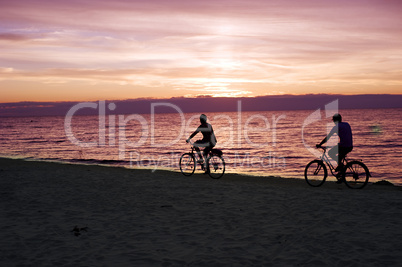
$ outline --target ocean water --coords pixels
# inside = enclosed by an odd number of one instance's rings
[[[178,161],[182,153],[190,151],[190,145],[184,142],[199,124],[199,113],[170,113],[168,114],[130,114],[126,115],[110,114],[103,116],[74,116],[69,119],[63,116],[55,117],[36,117],[0,118],[0,156],[6,157],[120,166],[131,168],[145,168],[155,171],[166,169],[179,171]],[[227,172],[254,175],[290,177],[303,179],[304,168],[308,162],[316,158],[320,153],[313,147],[322,140],[333,125],[330,116],[323,111],[314,113],[313,109],[302,111],[279,111],[208,113],[208,118],[214,129],[218,140],[216,148],[223,149]],[[402,132],[401,119],[402,109],[355,109],[339,111],[345,120],[350,123],[354,136],[354,150],[348,155],[349,159],[361,159],[369,168],[372,176],[369,181],[388,180],[396,184],[402,185],[402,178],[399,168],[402,162]],[[334,136],[331,143],[336,144]],[[193,139],[201,138],[200,134]]]

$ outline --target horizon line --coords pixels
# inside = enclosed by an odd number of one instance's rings
[[[113,99],[107,99],[85,100],[65,100],[55,101],[47,100],[39,101],[29,100],[9,102],[0,102],[0,105],[5,104],[33,103],[69,103],[90,102],[109,101],[107,102],[120,101],[138,101],[145,100],[143,101],[154,100],[168,100],[173,99],[171,100],[184,99],[248,99],[270,97],[286,97],[319,96],[402,96],[402,93],[398,94],[384,93],[386,94],[343,94],[321,93],[316,94],[312,93],[307,94],[287,94],[269,95],[247,96],[235,97],[217,96],[217,97],[209,95],[192,96],[190,97],[183,96],[179,96],[167,98],[143,97],[137,98]]]
[[[339,108],[344,109],[381,109],[402,108],[402,94],[395,95],[391,94],[366,94],[362,95],[324,94],[307,94],[303,95],[270,95],[255,97],[201,97],[191,98],[185,97],[161,98],[157,99],[153,98],[143,98],[120,100],[104,100],[81,102],[77,101],[63,102],[36,102],[0,103],[0,117],[53,116],[66,115],[71,108],[78,105],[88,103],[93,105],[80,108],[79,115],[97,115],[100,111],[101,105],[109,104],[115,104],[113,108],[109,108],[113,114],[148,114],[152,112],[161,113],[171,113],[173,105],[178,108],[184,113],[229,112],[237,110],[240,102],[242,111],[269,111],[302,110],[313,110],[322,108],[325,105],[335,100],[339,100]],[[155,110],[153,104],[158,104],[158,111]]]

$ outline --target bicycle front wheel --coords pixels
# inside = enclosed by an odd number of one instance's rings
[[[186,176],[190,176],[194,173],[196,166],[196,162],[194,156],[190,153],[186,153],[182,155],[180,159],[180,169],[182,174]]]
[[[207,161],[208,171],[209,176],[214,179],[218,179],[222,177],[225,171],[225,162],[223,158],[219,156],[215,155],[210,156]]]
[[[350,188],[355,189],[360,189],[364,187],[368,182],[370,174],[368,169],[366,165],[363,163],[359,161],[350,161],[352,162],[348,162],[348,163],[344,169],[343,176],[344,181],[346,185]]]
[[[308,184],[313,187],[318,187],[322,185],[325,181],[327,177],[327,169],[323,161],[319,160],[314,160],[307,164],[304,174],[305,178],[305,179]]]

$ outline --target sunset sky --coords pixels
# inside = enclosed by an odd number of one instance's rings
[[[86,101],[108,99],[158,98],[207,95],[241,97],[284,94],[315,94],[319,93],[336,94],[402,94],[402,1],[394,0],[339,0],[335,1],[315,0],[272,1],[268,0],[205,0],[199,1],[159,0],[94,0],[90,1],[76,0],[0,0],[0,78],[1,102],[36,101]]]

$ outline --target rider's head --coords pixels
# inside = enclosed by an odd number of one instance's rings
[[[342,122],[342,116],[338,113],[335,114],[335,116],[334,114],[332,119],[334,123],[338,122]]]
[[[205,114],[201,114],[200,118],[200,122],[202,123],[206,123],[207,119],[207,116]]]

